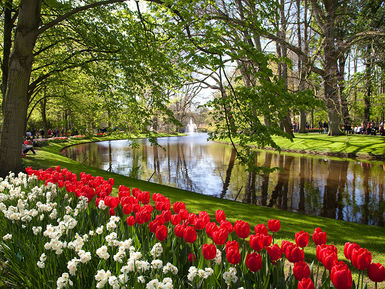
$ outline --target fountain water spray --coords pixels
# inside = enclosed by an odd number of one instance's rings
[[[194,133],[196,129],[196,127],[197,127],[195,123],[194,124],[192,118],[190,118],[190,120],[188,124],[187,123],[186,132],[189,133]]]

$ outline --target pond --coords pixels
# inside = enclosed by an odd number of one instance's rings
[[[181,137],[165,137],[156,139],[162,147],[152,146],[147,139],[136,140],[134,145],[128,140],[105,141],[71,146],[62,151],[65,156],[88,165],[135,178],[175,187],[213,196],[312,215],[321,216],[366,224],[384,226],[385,212],[384,187],[385,163],[363,162],[363,161],[299,155],[261,151],[256,159],[259,166],[280,167],[284,170],[258,175],[244,171],[244,167],[236,162],[234,149],[228,145],[207,141],[207,134],[196,133]]]

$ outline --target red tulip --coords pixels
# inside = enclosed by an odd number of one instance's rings
[[[149,204],[150,199],[150,195],[148,191],[143,191],[139,196],[138,200],[141,202],[143,203],[141,204]]]
[[[316,255],[318,260],[324,265],[326,269],[331,270],[331,269],[338,261],[337,252],[337,248],[333,245],[318,245],[316,249]]]
[[[149,222],[149,228],[150,232],[155,233],[157,228],[159,228],[157,227],[163,224],[158,220],[154,220],[154,221]]]
[[[289,246],[293,246],[295,245],[291,242],[286,240],[283,240],[281,244],[281,251],[287,255],[286,252],[287,247]]]
[[[297,245],[298,246],[302,248],[306,247],[308,245],[309,241],[309,234],[308,232],[300,231],[299,233],[295,233],[295,241]]]
[[[174,230],[175,234],[178,238],[182,238],[184,236],[184,232],[185,228],[183,225],[179,224],[175,226]]]
[[[202,247],[202,252],[205,259],[210,260],[214,258],[215,258],[216,254],[216,250],[217,250],[215,245],[213,244],[204,244]]]
[[[225,243],[227,239],[228,235],[228,233],[226,229],[221,228],[212,233],[214,243],[217,245],[221,245]]]
[[[267,252],[269,255],[272,262],[274,262],[280,259],[282,255],[281,250],[277,244],[273,244],[275,245],[268,247],[270,246],[265,247]]]
[[[374,282],[381,282],[385,280],[385,269],[383,265],[379,263],[371,263],[368,267],[368,275],[370,279]]]
[[[161,215],[164,217],[164,221],[167,222],[169,222],[171,218],[171,211],[169,210],[164,210]]]
[[[358,244],[354,243],[347,242],[346,244],[345,242],[344,249],[344,253],[345,257],[349,260],[351,260],[351,254],[353,250],[354,249],[358,249],[361,247]]]
[[[323,262],[322,262],[324,266],[327,270],[331,270],[332,267],[337,263],[338,263],[338,258],[336,254],[334,253],[330,253],[329,255],[326,251],[323,256]]]
[[[182,220],[187,220],[189,216],[189,212],[185,209],[181,208],[183,209],[180,209],[178,214],[181,216]]]
[[[220,228],[224,228],[229,232],[227,233],[232,233],[234,229],[232,224],[231,223],[231,222],[224,220],[223,219],[220,223]]]
[[[167,235],[167,227],[163,225],[161,225],[157,227],[156,230],[155,234],[158,241],[162,241],[166,239]]]
[[[123,206],[127,205],[131,205],[132,207],[132,204],[136,203],[137,200],[135,199],[131,196],[122,196],[124,197],[120,198],[121,204]]]
[[[266,226],[263,224],[260,224],[256,225],[254,229],[255,229],[255,234],[259,233],[260,234],[266,235],[268,234],[268,230]]]
[[[252,249],[259,252],[260,251],[263,249],[264,245],[264,240],[263,235],[257,234],[255,235],[251,235],[249,241],[249,243]]]
[[[140,205],[138,203],[134,203],[132,206],[132,209],[134,213],[136,213],[140,211]]]
[[[127,204],[123,206],[123,212],[126,216],[127,215],[131,214],[132,210],[132,208],[131,204]]]
[[[225,249],[226,253],[231,249],[238,250],[239,252],[239,243],[235,240],[231,241],[226,242]]]
[[[264,235],[260,234],[262,235],[259,235],[263,237],[263,242],[265,247],[268,246],[270,246],[272,241],[272,236],[268,235],[269,234]]]
[[[234,265],[238,264],[240,262],[241,258],[239,251],[240,250],[238,250],[234,248],[230,248],[226,253],[226,255],[228,262]]]
[[[236,233],[239,238],[243,238],[244,239],[248,237],[250,232],[250,227],[248,223],[241,220],[237,220],[234,225],[234,229]]]
[[[219,223],[220,225],[221,221],[226,220],[226,216],[223,210],[217,210],[215,214],[215,217],[218,223]]]
[[[195,221],[194,225],[197,231],[198,229],[199,231],[204,229],[206,225],[206,224],[203,218],[197,218]]]
[[[171,221],[172,225],[176,226],[177,225],[181,223],[181,216],[177,214],[175,214],[171,216]]]
[[[322,231],[322,229],[318,227],[314,230],[312,238],[315,244],[318,245],[326,244],[327,238],[327,233]]]
[[[294,263],[293,272],[293,273],[295,277],[298,281],[302,280],[304,278],[309,278],[310,276],[310,269],[307,263],[302,261],[301,261]]]
[[[209,223],[211,222],[207,223],[205,229],[206,227],[206,234],[211,238],[213,238],[213,233],[218,230],[218,227],[216,223],[215,222]]]
[[[191,226],[187,226],[184,230],[184,237],[185,241],[189,243],[193,243],[195,242],[197,238],[197,234],[195,228]]]
[[[122,206],[123,205],[123,201],[122,203],[123,198],[129,198],[130,196],[130,192],[128,191],[119,191],[118,196],[118,197],[121,201]]]
[[[348,267],[344,262],[340,261],[333,266],[331,270],[330,278],[333,284],[336,289],[349,289],[351,288],[353,283],[352,278],[351,272]]]
[[[209,214],[205,211],[200,211],[198,215],[199,218],[204,220],[205,225],[210,222],[210,218]]]
[[[152,199],[155,203],[156,202],[162,198],[162,195],[159,193],[155,193],[152,195]],[[135,188],[132,190],[133,194],[134,195],[135,195],[133,191]]]
[[[173,205],[173,209],[176,214],[178,214],[179,213],[181,209],[185,209],[186,208],[185,203],[181,202],[175,202]]]
[[[191,264],[192,263],[196,260],[196,258],[195,254],[189,253],[188,256],[188,260]]]
[[[131,216],[127,217],[127,223],[129,226],[133,226],[135,224],[135,220],[134,216]]]
[[[351,254],[351,258],[353,266],[357,268],[359,270],[364,270],[368,267],[372,260],[371,252],[366,249],[362,248],[358,248],[360,249],[353,249]]]
[[[302,280],[298,282],[298,289],[315,289],[313,282],[310,278],[306,278],[302,279]]]
[[[245,262],[248,269],[253,272],[256,272],[260,270],[262,266],[262,259],[260,255],[258,253],[254,252],[252,253],[248,253],[246,257],[246,261]]]
[[[106,206],[110,207],[110,208],[114,209],[119,205],[120,201],[118,197],[108,196],[106,197],[105,197],[104,201]]]
[[[196,214],[192,213],[190,213],[187,220],[188,220],[188,224],[190,225],[194,225],[196,220],[198,219],[196,218],[198,218]]]
[[[166,199],[164,200],[155,202],[155,208],[160,211],[163,211],[170,210],[171,206],[169,200],[170,199]]]
[[[287,251],[286,254],[288,260],[293,263],[301,261],[304,261],[304,251],[299,248],[300,247],[294,246],[289,246],[286,251]]]
[[[270,219],[268,222],[268,229],[272,232],[277,232],[279,231],[281,227],[280,222],[278,219]]]

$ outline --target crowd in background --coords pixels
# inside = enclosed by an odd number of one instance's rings
[[[360,124],[362,125],[352,126],[348,123],[347,123],[342,127],[345,134],[355,134],[374,135],[378,135],[385,136],[384,121],[380,122],[371,121],[367,122],[368,121],[364,121]],[[318,131],[318,133],[324,133],[324,134],[328,133],[329,126],[327,121],[318,120],[318,129],[310,129],[309,123],[307,121],[305,127],[307,132],[314,131]],[[292,129],[295,133],[299,132],[299,123],[293,121],[292,125]]]

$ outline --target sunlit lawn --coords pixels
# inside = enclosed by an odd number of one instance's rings
[[[308,151],[324,153],[336,153],[351,154],[364,157],[373,155],[376,156],[381,156],[385,157],[385,137],[381,136],[359,135],[338,136],[330,137],[325,134],[311,133],[306,134],[295,134],[295,137],[292,142],[290,140],[280,137],[273,137],[274,141],[283,149],[302,151]]]

